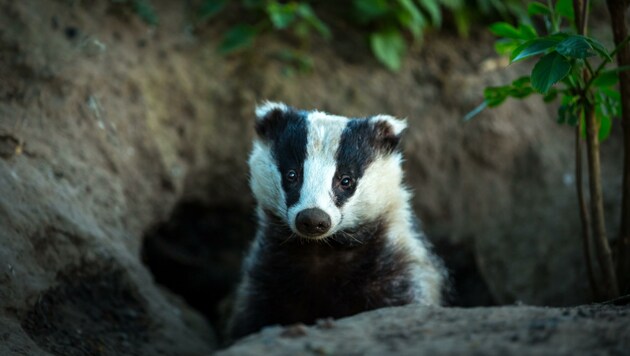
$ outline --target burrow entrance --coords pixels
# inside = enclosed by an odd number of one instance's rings
[[[238,281],[241,261],[249,242],[254,237],[255,223],[253,216],[253,209],[244,209],[240,207],[210,206],[200,202],[188,201],[177,205],[169,220],[152,228],[145,236],[142,254],[143,261],[154,275],[155,281],[183,297],[188,304],[202,313],[212,325],[219,329],[224,322],[226,315],[223,305],[229,298]]]
[[[254,237],[256,224],[253,207],[232,206],[212,206],[196,201],[180,202],[174,210],[169,220],[152,228],[145,236],[142,254],[143,261],[154,275],[155,281],[183,297],[188,304],[202,313],[220,334],[228,312],[227,305],[239,279],[241,263],[249,243]],[[443,259],[450,273],[452,288],[449,304],[453,306],[470,307],[496,305],[476,265],[472,249],[465,246],[456,246],[445,243],[448,239],[436,239],[435,250]]]

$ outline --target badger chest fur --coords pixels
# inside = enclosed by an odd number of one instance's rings
[[[249,161],[251,188],[257,202],[258,231],[243,264],[242,280],[237,292],[234,310],[229,327],[231,338],[238,338],[272,324],[313,323],[316,319],[329,317],[338,318],[377,308],[415,303],[440,306],[445,276],[441,261],[431,253],[429,245],[419,228],[409,202],[411,194],[403,185],[402,156],[398,146],[406,125],[404,121],[385,115],[354,119],[313,111],[300,111],[279,103],[267,103],[257,108],[257,135]]]

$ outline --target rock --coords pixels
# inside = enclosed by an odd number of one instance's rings
[[[215,346],[214,332],[190,307],[167,296],[158,288],[140,258],[143,234],[154,223],[166,217],[181,194],[188,162],[181,150],[191,126],[180,129],[184,124],[169,119],[173,113],[182,118],[186,101],[181,101],[176,110],[164,111],[165,105],[149,105],[157,90],[141,89],[160,78],[159,72],[146,76],[139,52],[129,52],[129,44],[112,44],[111,29],[126,28],[127,36],[134,37],[143,28],[107,14],[109,2],[94,3],[87,7],[75,4],[40,1],[27,3],[3,2],[0,14],[0,75],[2,83],[0,90],[0,257],[0,354],[112,355],[209,354]],[[105,51],[84,53],[83,44],[108,43]],[[77,29],[71,42],[67,38],[66,25]]]
[[[630,348],[630,312],[627,307],[601,306],[584,306],[573,308],[551,308],[524,306],[511,306],[461,309],[457,308],[442,308],[411,305],[371,311],[335,321],[334,327],[311,326],[303,329],[301,334],[288,334],[287,330],[295,327],[268,327],[256,334],[245,338],[228,348],[217,353],[218,356],[275,355],[403,355],[504,354],[533,355],[549,354],[560,355],[623,354]]]

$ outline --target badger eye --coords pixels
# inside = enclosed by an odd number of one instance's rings
[[[342,176],[340,180],[340,186],[344,189],[349,189],[353,186],[354,182],[354,180],[349,176]]]
[[[286,174],[285,176],[287,181],[290,182],[294,182],[296,181],[298,176],[296,171],[294,170],[289,170]]]

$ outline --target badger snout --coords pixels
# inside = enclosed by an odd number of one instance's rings
[[[304,235],[313,237],[325,234],[331,228],[331,219],[329,215],[321,209],[315,208],[309,208],[298,213],[296,217],[296,227],[299,232]]]

